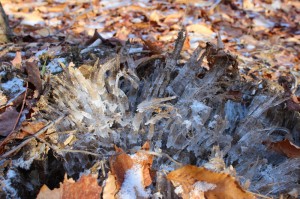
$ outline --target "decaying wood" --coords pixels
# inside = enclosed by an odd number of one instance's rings
[[[10,29],[7,16],[2,6],[1,1],[0,3],[0,43],[5,43],[11,41],[13,35],[11,29]]]

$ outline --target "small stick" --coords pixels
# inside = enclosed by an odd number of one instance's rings
[[[155,152],[151,151],[139,150],[139,152],[142,152],[147,154],[154,155],[160,157],[164,156],[166,157],[173,162],[180,166],[183,166],[183,164],[175,160],[167,154],[163,153]]]
[[[22,143],[15,147],[11,150],[5,153],[1,156],[0,155],[0,159],[1,159],[5,158],[9,156],[20,149],[27,144],[32,140],[41,135],[42,134],[52,126],[56,123],[60,121],[60,120],[64,118],[64,116],[62,116],[60,117],[53,122],[49,122],[46,126],[41,129],[36,133],[32,136],[30,137],[26,140],[22,142]]]
[[[256,193],[247,191],[250,193],[256,196],[261,198],[272,199],[271,197],[266,196]]]

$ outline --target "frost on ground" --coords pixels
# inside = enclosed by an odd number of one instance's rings
[[[277,128],[286,129],[292,137],[298,142],[294,130],[299,122],[299,113],[294,111],[287,111],[283,105],[285,98],[282,92],[272,90],[267,83],[259,89],[255,83],[243,80],[239,74],[236,58],[213,45],[208,42],[205,48],[198,47],[188,62],[183,65],[177,64],[185,38],[185,34],[180,32],[174,52],[164,59],[154,59],[150,62],[145,62],[133,59],[125,48],[104,64],[95,63],[89,73],[83,75],[79,68],[67,67],[64,73],[51,78],[51,93],[47,96],[42,96],[38,105],[40,110],[36,118],[54,120],[61,116],[65,115],[64,119],[55,126],[55,130],[46,140],[53,145],[58,145],[65,151],[52,151],[62,159],[61,164],[68,175],[76,178],[81,172],[90,169],[98,160],[107,160],[108,156],[114,154],[113,145],[117,145],[125,150],[130,150],[137,146],[141,146],[146,140],[151,140],[153,149],[166,154],[182,164],[205,165],[212,170],[223,171],[227,166],[235,169],[237,177],[244,183],[247,179],[251,182],[249,190],[263,194],[276,195],[296,189],[300,189],[298,182],[300,175],[299,169],[300,165],[299,159],[292,159],[268,150],[263,141],[272,139]],[[138,185],[138,168],[126,172],[125,185],[118,194],[132,198],[134,194],[144,197],[149,197],[150,193]],[[163,156],[155,159],[153,168],[158,170],[157,175],[161,175],[160,168],[175,168],[176,164]],[[158,193],[167,198],[167,189],[156,190],[157,187],[167,187],[159,184],[166,181],[157,181],[157,186],[150,189],[151,194]],[[71,143],[63,144],[72,133],[74,139]],[[204,60],[209,65],[209,72],[202,67]],[[202,189],[208,185],[202,183],[200,188],[195,184],[195,189]],[[78,152],[74,150],[91,152],[97,156]],[[215,154],[211,154],[217,144],[219,148]],[[209,184],[210,190],[214,187]]]
[[[134,166],[125,173],[125,179],[120,190],[118,194],[118,197],[123,199],[127,199],[144,198],[149,198],[150,196],[150,190],[145,190],[142,184],[143,184],[142,170],[141,166],[137,165]]]

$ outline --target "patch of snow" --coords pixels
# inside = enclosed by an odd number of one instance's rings
[[[243,52],[242,55],[246,57],[250,57],[252,55],[248,52]]]
[[[51,73],[57,73],[62,71],[62,69],[60,65],[60,63],[62,63],[66,65],[67,65],[67,63],[66,58],[56,58],[52,60],[46,67]]]
[[[142,21],[142,19],[140,18],[135,18],[130,21],[133,23],[141,23]]]
[[[10,58],[15,58],[16,54],[17,53],[11,52],[10,52],[5,55]],[[26,55],[25,52],[21,51],[21,56],[25,56]]]
[[[190,128],[192,124],[192,122],[188,120],[184,120],[182,124],[187,126],[185,127],[188,129],[190,129]]]
[[[13,182],[11,181],[16,178],[17,178],[17,175],[15,171],[10,169],[11,170],[8,170],[6,177],[8,178],[2,181],[3,183],[3,187],[4,185],[3,189],[6,193],[7,194],[7,198],[14,198],[19,199],[18,194],[15,188],[12,187]]]
[[[135,199],[139,197],[149,198],[150,196],[150,190],[145,190],[143,186],[143,182],[142,169],[140,165],[134,165],[132,168],[126,171],[125,178],[121,188],[118,194],[118,197],[124,199]]]
[[[38,17],[37,16],[37,15],[33,17],[30,17],[30,15],[24,14],[24,18],[21,22],[22,25],[34,26],[39,25],[44,25],[45,23],[42,18]]]
[[[85,25],[86,28],[91,29],[103,29],[105,27],[104,23],[96,23],[94,24],[95,23],[91,24]]]
[[[2,71],[1,70],[0,75],[1,78],[5,76],[7,73],[6,71]]]
[[[108,39],[113,37],[116,32],[117,31],[113,31],[109,32],[103,32],[99,33],[104,39]]]
[[[42,54],[47,53],[47,49],[45,49],[38,51],[35,55],[36,58],[39,58],[39,56],[44,55]]]
[[[246,46],[247,50],[252,50],[256,48],[254,45],[249,44],[249,45]]]
[[[181,184],[180,186],[176,187],[174,191],[177,195],[179,195],[183,193],[183,189]]]
[[[129,54],[139,53],[143,51],[143,47],[139,47],[141,48],[130,48],[129,50]]]
[[[193,190],[190,192],[195,192],[197,193],[202,192],[206,192],[206,191],[215,189],[217,186],[215,184],[209,183],[202,181],[197,181],[197,182],[193,184]]]
[[[24,81],[16,77],[15,77],[10,80],[6,82],[1,84],[2,89],[8,92],[13,94],[20,93],[25,91],[25,87],[23,87],[23,85]]]
[[[92,51],[93,49],[99,46],[102,42],[102,40],[101,39],[97,39],[97,40],[93,42],[93,43],[86,48],[80,51],[82,52],[80,52],[81,54],[86,53]]]
[[[214,120],[212,121],[210,121],[208,125],[209,128],[212,129],[216,126],[217,122]]]
[[[155,199],[162,199],[163,197],[163,195],[159,192],[157,192],[153,194],[152,198]]]
[[[159,170],[163,170],[164,171],[169,172],[173,171],[176,167],[175,163],[171,162],[173,163],[168,164],[170,165],[165,164],[161,164],[159,168]]]
[[[137,155],[136,154],[130,155],[131,158],[137,162],[143,161],[148,159],[148,157],[146,153]]]
[[[37,156],[34,156],[29,159],[27,160],[24,160],[22,157],[18,159],[14,160],[12,161],[14,162],[12,162],[14,166],[19,167],[26,170],[30,170],[29,169],[32,163],[36,157]]]
[[[129,6],[132,2],[130,1],[117,0],[113,1],[109,0],[105,0],[101,1],[102,6],[103,4],[104,10],[111,9],[115,9],[121,7]]]

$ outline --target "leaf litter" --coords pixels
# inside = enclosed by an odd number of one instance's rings
[[[7,197],[34,197],[47,186],[54,190],[64,178],[65,173],[78,181],[82,173],[90,173],[95,166],[99,170],[98,183],[103,189],[103,196],[125,198],[160,196],[170,198],[181,196],[185,198],[213,198],[217,193],[232,199],[239,194],[245,198],[287,195],[296,197],[299,192],[299,175],[295,174],[299,169],[299,103],[296,91],[299,67],[297,34],[292,34],[296,24],[289,19],[299,11],[293,3],[275,1],[263,3],[250,1],[243,4],[217,1],[213,3],[198,1],[154,2],[140,1],[134,6],[129,3],[102,1],[98,2],[66,3],[55,2],[46,8],[46,3],[36,3],[34,15],[40,15],[33,20],[27,13],[32,3],[24,2],[11,4],[4,1],[4,7],[13,23],[22,22],[13,29],[19,39],[31,40],[30,45],[20,43],[10,47],[18,52],[10,55],[1,49],[2,58],[12,65],[13,70],[7,73],[18,75],[25,82],[30,82],[19,126],[2,153],[12,157],[14,163],[8,167],[8,159],[1,159],[2,180],[9,182],[3,190]],[[167,179],[174,172],[191,175],[195,169],[203,171],[213,180],[195,178],[193,183],[189,183],[189,178],[180,179],[180,174],[172,181],[174,188]],[[43,72],[44,68],[54,68],[50,64],[62,67],[63,73],[56,75]],[[29,182],[34,188],[33,192],[28,192],[22,181]],[[224,176],[230,183],[227,188],[219,176]],[[83,45],[83,41],[93,35],[98,37]],[[57,117],[63,119],[48,126],[45,121],[57,121]],[[25,139],[24,144],[18,145],[17,138]],[[147,149],[137,147],[149,141]],[[104,35],[114,35],[114,38],[103,39]],[[226,50],[239,54],[238,58],[230,54]],[[28,127],[21,128],[22,121],[27,122]],[[49,36],[44,28],[45,23],[49,28]],[[59,46],[59,50],[52,52],[53,46]],[[95,187],[88,187],[87,191],[96,191]],[[58,165],[51,170],[47,164]],[[182,185],[174,184],[177,180],[182,180]],[[296,75],[289,81],[291,71]],[[72,189],[70,194],[81,193]],[[13,100],[16,96],[4,96]],[[25,78],[23,69],[20,65],[26,68]],[[44,157],[50,160],[45,164]],[[268,8],[270,12],[261,12]],[[187,28],[182,31],[182,24]],[[216,146],[221,148],[215,152]]]

